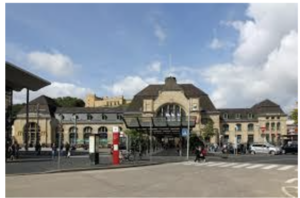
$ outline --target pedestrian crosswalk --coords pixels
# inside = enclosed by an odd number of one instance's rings
[[[275,164],[265,164],[245,163],[240,163],[234,162],[236,163],[226,162],[209,162],[203,163],[205,162],[199,163],[191,161],[185,161],[187,162],[182,162],[179,164],[189,166],[210,167],[214,168],[218,167],[223,168],[242,169],[252,170],[254,169],[269,170],[288,171],[298,171],[298,167],[297,165],[293,165]]]

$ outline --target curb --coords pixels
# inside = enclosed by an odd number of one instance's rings
[[[133,168],[137,167],[152,166],[159,165],[171,163],[178,163],[183,161],[172,161],[174,162],[155,162],[140,164],[130,164],[116,165],[112,165],[100,167],[79,168],[67,169],[53,170],[41,172],[26,173],[12,174],[6,174],[6,177],[21,176],[35,175],[44,174],[53,174],[57,173],[76,172],[86,171],[103,170],[119,169],[126,168]],[[186,160],[182,160],[184,161]]]

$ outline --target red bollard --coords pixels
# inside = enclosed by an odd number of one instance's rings
[[[119,156],[119,128],[117,127],[113,127],[113,163],[114,165],[118,165],[120,163]]]

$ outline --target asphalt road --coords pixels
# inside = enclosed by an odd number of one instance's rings
[[[111,170],[91,171],[50,174],[44,174],[20,176],[12,176],[6,177],[6,196],[11,197],[64,197],[68,196],[85,197],[161,197],[165,196],[170,197],[298,197],[297,165],[286,165],[262,164],[233,162],[218,162],[196,163],[192,162],[181,162],[161,165],[142,167]]]
[[[241,162],[258,163],[275,164],[298,165],[298,155],[274,155],[276,156],[268,155],[228,155],[219,155],[215,156],[208,156],[207,159],[208,161]],[[6,174],[14,174],[33,173],[37,173],[58,170],[58,166],[57,159],[53,160],[45,157],[39,158],[22,160],[19,162],[6,162]],[[61,157],[60,169],[93,168],[95,167],[95,165],[91,165],[89,159],[87,155],[81,155],[73,156],[70,158]],[[165,162],[182,161],[187,160],[185,156],[180,157],[175,155],[164,155],[165,153],[164,151],[162,156],[158,154],[152,157],[152,161],[157,162]],[[108,166],[112,164],[112,159],[111,155],[105,154],[100,154],[100,164],[96,166],[102,167]],[[151,161],[146,156],[141,162],[145,163]],[[192,154],[189,159],[193,161],[194,157]],[[139,163],[137,162],[129,162],[132,163]],[[124,163],[129,163],[128,161]]]

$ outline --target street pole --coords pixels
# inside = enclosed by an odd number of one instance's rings
[[[39,104],[37,104],[37,124],[36,129],[37,127],[36,132],[36,146],[39,141],[38,139],[39,125]]]
[[[77,132],[77,115],[75,114],[73,115],[74,123],[74,131],[75,129],[74,134],[74,145],[76,149],[77,140],[76,142]]]
[[[63,129],[62,124],[63,117],[64,116],[60,115],[59,120],[60,121],[59,124],[59,131],[58,129],[59,135],[59,143],[58,148],[59,146],[58,151],[59,151],[58,156],[58,169],[60,169],[61,154],[61,147],[62,133],[62,127]]]
[[[152,162],[152,119],[150,122],[150,162]]]
[[[189,160],[189,145],[190,141],[189,143],[190,139],[189,137],[190,133],[190,102],[188,98],[188,123],[187,138],[187,160]]]

